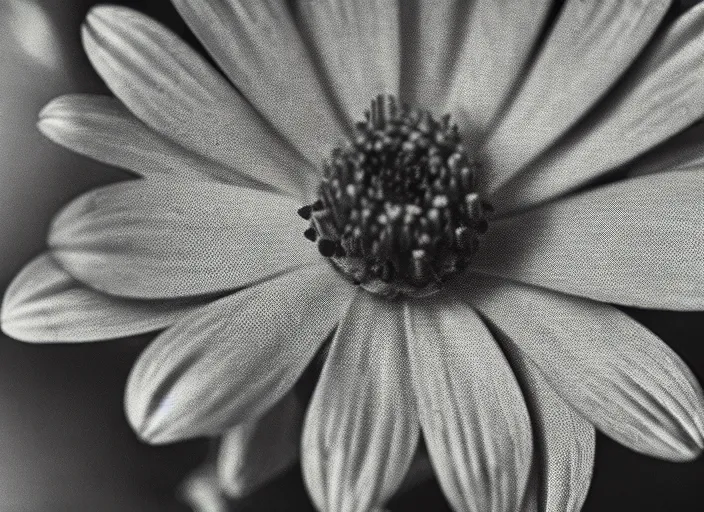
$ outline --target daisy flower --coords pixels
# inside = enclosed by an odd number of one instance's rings
[[[704,4],[693,8],[671,23],[662,23],[671,3],[664,0],[612,2],[365,0],[173,0],[176,7],[223,74],[157,22],[128,9],[98,6],[89,13],[81,36],[91,62],[118,99],[74,94],[53,100],[40,114],[39,129],[58,144],[143,177],[91,191],[70,203],[54,220],[48,238],[48,252],[29,264],[9,287],[3,304],[2,328],[17,339],[39,342],[100,340],[165,329],[140,356],[127,383],[125,406],[129,421],[142,440],[160,444],[201,435],[224,436],[217,472],[231,495],[247,491],[296,458],[296,444],[287,434],[302,427],[300,454],[307,489],[317,509],[328,511],[378,510],[396,492],[423,437],[443,493],[457,511],[579,510],[589,487],[596,429],[637,452],[674,461],[696,458],[704,445],[704,400],[695,376],[669,347],[615,306],[691,311],[704,306],[704,182],[701,171],[704,144],[685,132],[704,115]],[[322,371],[305,412],[290,390],[332,333]],[[629,167],[630,179],[608,179]]]

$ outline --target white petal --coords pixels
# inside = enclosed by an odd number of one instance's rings
[[[117,99],[111,97],[83,94],[60,96],[48,103],[40,113],[38,126],[42,133],[53,141],[74,151],[111,165],[132,171],[141,176],[164,176],[205,180],[209,177],[228,183],[265,189],[266,185],[184,148],[149,128],[132,115]]]
[[[346,135],[330,102],[326,96],[312,62],[285,2],[277,0],[172,0],[175,6],[208,51],[234,84],[265,118],[283,134],[311,161],[316,164],[323,158],[328,158],[331,151]]]
[[[542,490],[538,497],[538,509],[548,512],[579,512],[586,498],[591,480],[595,451],[595,428],[567,405],[549,385],[538,368],[520,348],[521,338],[516,338],[514,343],[502,336],[500,339],[521,384],[531,417],[538,454],[536,465],[538,477],[534,485]]]
[[[559,395],[582,415],[608,436],[636,451],[669,460],[688,460],[698,455],[704,446],[704,396],[694,376],[681,359],[651,332],[614,307],[533,287],[496,279],[472,276],[466,283],[466,297],[506,335],[515,349],[522,351],[526,358],[539,368],[540,373]]]
[[[631,160],[687,127],[704,115],[704,38],[704,4],[699,4],[682,16],[647,51],[614,92],[568,136],[546,153],[527,170],[495,193],[494,202],[501,212],[525,207],[568,192]]]
[[[317,1],[299,0],[294,3],[303,32],[310,41],[317,54],[335,96],[352,123],[363,119],[363,113],[370,108],[370,101],[379,94],[399,96],[400,55],[399,19],[399,0],[323,0]]]
[[[191,507],[193,512],[228,512],[228,507],[226,501],[220,490],[217,476],[216,469],[212,463],[207,463],[197,469],[187,476],[179,487],[180,498]]]
[[[539,504],[540,496],[539,498],[540,484],[540,467],[534,455],[533,462],[527,482],[524,496],[519,509],[520,512],[539,512]]]
[[[454,115],[459,112],[461,126],[470,131],[474,128],[485,127],[518,74],[537,37],[550,4],[547,0],[505,3],[494,0],[480,0],[473,2],[457,0],[438,1],[434,0],[404,0],[401,4],[402,70],[401,87],[403,99],[414,105],[430,109],[439,115],[450,112]],[[473,128],[466,124],[471,118],[477,122]]]
[[[534,49],[553,2],[549,0],[520,0],[508,2],[504,0],[478,0],[473,3],[464,29],[466,33],[452,79],[452,84],[445,110],[454,114],[461,130],[471,142],[488,129],[518,78],[524,73],[525,65]]]
[[[93,65],[113,91],[138,118],[160,133],[199,154],[256,179],[293,193],[305,189],[314,173],[310,165],[277,135],[223,77],[174,34],[153,20],[135,11],[123,7],[101,6],[91,9],[82,31],[84,46]]]
[[[302,449],[304,477],[313,501],[319,510],[327,512],[363,512],[377,509],[385,504],[400,486],[413,459],[418,439],[418,419],[410,379],[402,310],[399,303],[371,296],[360,290],[336,333],[306,416]]]
[[[448,299],[407,303],[406,318],[412,374],[422,429],[435,471],[445,494],[455,511],[489,512],[496,511],[515,512],[522,500],[531,464],[532,439],[529,416],[520,390],[512,371],[498,346],[478,316],[468,306]]]
[[[704,122],[700,122],[694,126],[663,143],[654,150],[643,155],[629,166],[629,176],[636,176],[674,170],[704,168]]]
[[[561,136],[601,98],[631,64],[651,37],[669,7],[670,1],[622,0],[618,2],[568,0],[530,70],[527,78],[481,152],[485,155],[484,169],[488,176],[482,176],[492,190],[514,175]]]
[[[186,317],[157,338],[142,354],[133,368],[128,381],[125,400],[126,413],[131,424],[140,437],[151,443],[166,443],[207,434],[217,434],[242,421],[262,415],[288,392],[334,327],[351,300],[353,287],[339,277],[328,264],[301,269],[219,300]]]
[[[698,310],[704,308],[704,246],[701,235],[704,231],[704,180],[700,169],[690,171],[676,171],[630,179],[579,194],[513,217],[493,222],[490,231],[470,265],[480,271],[596,300],[631,306],[678,310]]]
[[[231,428],[223,435],[219,450],[217,466],[220,485],[224,492],[231,498],[241,498],[247,496],[275,478],[295,464],[299,456],[299,445],[303,419],[303,410],[294,393],[290,392],[265,414],[258,418],[249,418]]]
[[[95,341],[130,336],[166,328],[202,304],[208,299],[192,300],[173,300],[161,301],[129,300],[108,296],[80,284],[58,265],[49,254],[44,254],[29,263],[15,278],[6,290],[2,306],[2,330],[11,337],[27,342],[74,342]]]
[[[468,15],[469,2],[458,0],[437,1],[433,0],[401,0],[400,34],[402,51],[400,88],[403,101],[415,106],[429,109],[439,116],[446,113],[441,111],[447,97],[454,67],[464,35],[463,27]]]
[[[94,190],[73,201],[54,219],[48,242],[58,262],[75,277],[96,289],[121,296],[145,298],[163,298],[189,296],[239,288],[289,269],[319,260],[315,244],[305,239],[302,234],[308,224],[295,213],[300,204],[289,198],[265,192],[210,182],[180,182],[153,179],[124,182]]]

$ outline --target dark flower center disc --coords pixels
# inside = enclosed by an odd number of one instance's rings
[[[423,296],[436,292],[450,276],[464,269],[478,245],[479,237],[488,227],[486,216],[489,206],[481,200],[476,190],[475,181],[478,165],[470,158],[460,140],[457,125],[451,124],[449,114],[437,121],[430,113],[399,105],[395,98],[380,96],[373,101],[364,121],[357,123],[355,138],[333,151],[330,159],[323,164],[324,177],[318,189],[318,200],[300,209],[299,214],[311,223],[305,234],[334,265],[356,283],[373,292],[389,296],[403,295]]]

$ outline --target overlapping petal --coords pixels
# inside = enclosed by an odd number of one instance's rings
[[[165,328],[203,304],[208,299],[192,300],[165,300],[159,301],[131,300],[108,296],[82,285],[57,264],[49,254],[43,254],[32,261],[18,274],[6,290],[2,305],[1,322],[3,331],[14,338],[29,342],[78,342],[103,340],[130,336]]]
[[[472,145],[485,134],[516,83],[523,73],[553,4],[551,0],[520,0],[509,2],[502,0],[477,0],[467,7],[469,11],[462,30],[465,34],[462,44],[448,50],[453,53],[458,52],[457,62],[451,77],[451,87],[444,110],[453,114],[462,132]],[[429,90],[424,93],[432,97],[437,92]],[[445,29],[441,25],[437,30]]]
[[[255,491],[294,465],[299,457],[300,438],[303,421],[303,409],[294,393],[289,392],[263,416],[245,420],[229,429],[223,434],[219,449],[217,464],[218,479],[223,492],[232,498],[241,498]]]
[[[485,175],[481,176],[490,188],[495,188],[515,174],[562,135],[601,98],[631,64],[651,37],[669,7],[670,1],[652,1],[628,0],[616,2],[569,0],[564,6],[522,86],[512,99],[508,108],[482,149]],[[466,108],[473,114],[470,103]]]
[[[660,145],[652,151],[645,154],[629,165],[629,176],[637,176],[673,170],[704,168],[704,120]]]
[[[604,433],[635,451],[670,460],[688,460],[698,455],[704,446],[704,396],[693,374],[676,354],[651,332],[614,307],[533,287],[496,279],[471,276],[465,284],[465,296],[506,335],[512,350],[522,352],[526,360],[538,367],[541,375],[563,399]]]
[[[380,94],[399,96],[400,55],[399,14],[399,0],[325,0],[313,2],[303,0],[294,2],[299,22],[303,29],[303,33],[310,42],[324,71],[333,94],[348,116],[348,122],[353,123],[362,119],[362,114],[370,107],[370,100]]]
[[[452,74],[457,57],[457,50],[463,41],[465,21],[468,15],[469,2],[458,0],[449,0],[440,2],[432,0],[401,0],[400,21],[403,28],[399,33],[402,41],[400,90],[403,101],[415,106],[429,109],[436,114],[443,114],[442,110],[451,84]]]
[[[520,512],[539,512],[540,474],[540,467],[534,455],[533,462],[528,479],[524,496],[519,509]]]
[[[446,299],[407,303],[405,313],[413,382],[417,398],[421,426],[436,474],[446,496],[456,511],[488,512],[495,511],[513,512],[518,509],[523,497],[531,465],[532,442],[530,420],[521,391],[505,358],[491,335],[475,312],[464,304]]]
[[[619,85],[600,106],[566,137],[527,169],[496,192],[494,200],[502,212],[522,208],[566,193],[626,163],[689,126],[704,115],[704,82],[700,79],[704,71],[704,4],[700,3],[675,21],[660,38],[656,40]]]
[[[99,290],[126,297],[159,298],[190,296],[240,288],[292,268],[318,260],[317,247],[302,236],[307,224],[295,213],[300,204],[289,198],[265,192],[211,182],[187,182],[154,179],[124,182],[91,191],[70,203],[54,220],[48,242],[57,261],[76,278]]]
[[[93,65],[111,89],[138,118],[158,132],[199,154],[255,179],[300,196],[314,186],[315,171],[297,152],[282,140],[220,74],[175,35],[153,20],[135,11],[123,7],[101,6],[90,10],[82,32],[85,49]]]
[[[472,133],[486,127],[521,70],[540,32],[551,2],[543,0],[506,3],[494,0],[480,0],[473,2],[457,0],[438,1],[432,0],[403,0],[402,5],[402,74],[401,87],[403,99],[416,106],[427,108],[440,115],[450,112],[457,115],[464,132]]]
[[[380,509],[401,484],[414,456],[418,438],[418,421],[410,379],[402,308],[400,304],[387,301],[359,291],[336,333],[306,416],[302,449],[304,476],[313,501],[319,510],[329,512],[362,512]]]
[[[279,0],[173,0],[174,4],[195,34],[230,79],[258,111],[305,155],[313,164],[318,164],[321,158],[328,158],[332,148],[337,146],[345,135],[345,131],[327,95],[286,3]]]
[[[595,431],[593,426],[563,401],[547,382],[539,369],[520,348],[520,339],[514,343],[505,339],[503,333],[499,331],[500,340],[521,384],[531,417],[536,448],[534,464],[536,476],[534,484],[536,489],[528,489],[527,494],[538,489],[535,508],[547,512],[579,512],[586,498],[591,479],[595,452]]]
[[[704,246],[701,234],[704,230],[704,182],[701,169],[656,174],[622,181],[548,204],[522,214],[493,222],[489,232],[471,266],[479,271],[601,301],[631,306],[677,310],[698,310],[704,308]]]
[[[132,115],[116,98],[83,94],[61,96],[53,100],[40,112],[38,126],[42,133],[55,142],[74,151],[105,163],[123,168],[144,177],[155,176],[166,176],[186,179],[191,178],[203,180],[209,177],[225,182],[258,188],[265,188],[266,184],[247,177],[219,163],[186,149],[149,128]]]
[[[125,402],[127,417],[139,436],[151,443],[166,443],[207,434],[217,434],[238,423],[260,417],[287,393],[309,363],[324,340],[330,333],[349,304],[354,288],[341,278],[327,265],[315,265],[298,270],[219,300],[186,317],[159,336],[142,354],[133,368],[128,381]]]

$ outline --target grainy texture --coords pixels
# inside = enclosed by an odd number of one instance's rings
[[[82,35],[89,58],[119,99],[68,95],[44,108],[39,127],[56,142],[100,160],[129,169],[143,178],[87,193],[59,213],[49,233],[49,254],[30,264],[7,293],[2,313],[3,330],[29,341],[86,341],[165,328],[135,364],[125,396],[125,411],[136,434],[149,443],[164,443],[201,435],[224,436],[216,466],[213,454],[184,490],[197,510],[222,510],[230,496],[254,492],[294,461],[301,433],[297,413],[284,407],[305,381],[314,381],[302,447],[304,479],[317,508],[324,511],[381,509],[404,479],[413,483],[419,464],[411,464],[420,422],[425,438],[416,461],[427,451],[444,493],[455,511],[579,510],[591,479],[594,427],[633,450],[675,461],[693,459],[702,451],[702,391],[686,363],[649,331],[607,303],[693,311],[701,309],[704,214],[699,145],[675,139],[670,150],[685,149],[676,159],[660,146],[649,168],[645,155],[702,116],[702,5],[679,18],[665,1],[624,2],[616,6],[577,0],[562,2],[375,2],[371,0],[180,0],[175,3],[224,74],[165,27],[133,10],[100,6],[87,16]],[[315,246],[301,236],[304,224],[294,211],[313,196],[322,159],[349,134],[348,127],[377,91],[398,92],[402,100],[454,114],[469,152],[500,122],[484,152],[473,153],[491,191],[496,211],[472,269],[485,275],[448,271],[446,289],[427,299],[375,296],[360,290],[350,309],[354,277],[321,261]],[[438,205],[460,200],[450,177],[424,188],[409,172],[407,185],[427,189],[414,222],[440,225]],[[396,228],[388,216],[368,223],[360,200],[361,237]],[[424,134],[422,116],[408,134],[419,146],[443,143]],[[358,187],[339,194],[375,193],[363,176]],[[650,175],[633,180],[619,168],[637,159],[628,172]],[[335,201],[312,207],[312,215],[325,215]],[[605,176],[617,183],[581,188]],[[389,141],[387,151],[416,151]],[[253,451],[270,455],[248,463]],[[331,344],[324,342],[340,324]]]

